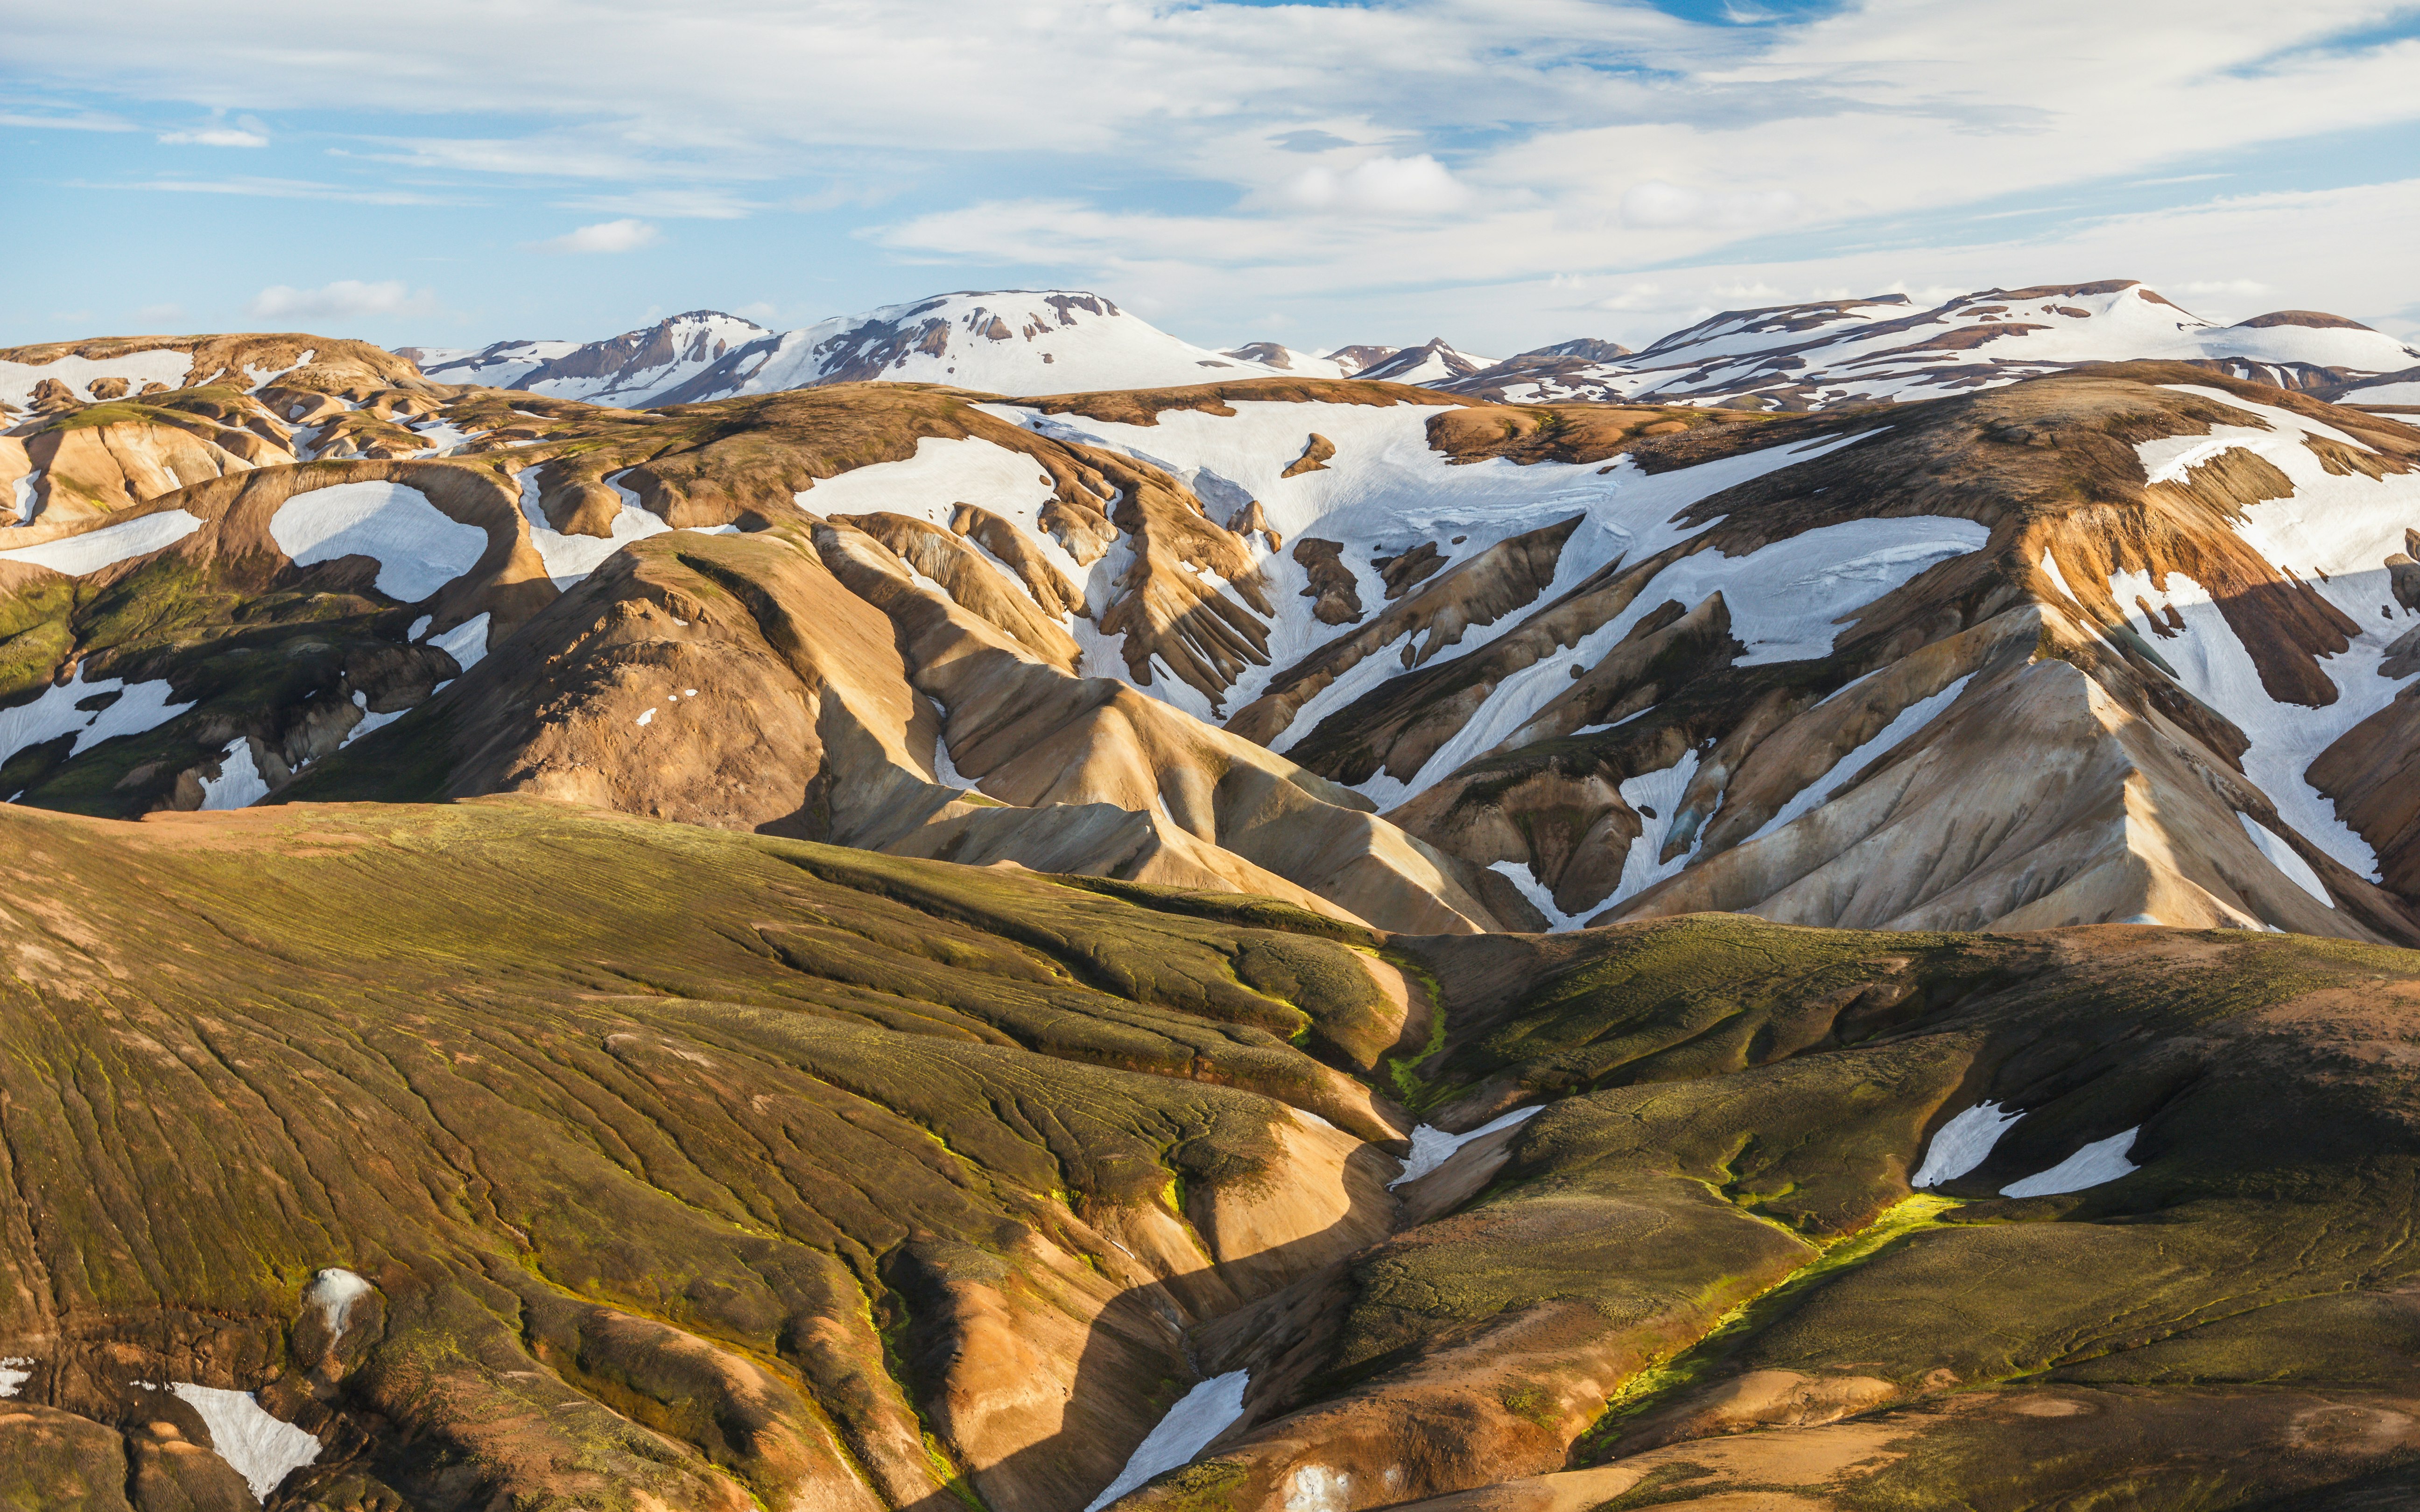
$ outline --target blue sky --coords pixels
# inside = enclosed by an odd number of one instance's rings
[[[1094,287],[1187,338],[1218,346],[1267,337],[1308,347],[1445,337],[1487,355],[1584,333],[1639,342],[1725,307],[1895,291],[1932,297],[1993,285],[2138,276],[2212,318],[2310,306],[2420,334],[2420,4],[1792,3],[1470,0],[1318,6],[1114,0],[833,0],[665,7],[638,0],[427,0],[402,10],[240,0],[216,7],[103,0],[77,8],[16,6],[0,34],[0,174],[13,214],[0,345],[132,332],[283,328],[444,347],[521,336],[597,337],[686,308],[721,307],[781,328],[950,288]]]

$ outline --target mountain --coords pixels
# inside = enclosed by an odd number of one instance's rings
[[[699,377],[735,350],[771,337],[773,333],[749,320],[713,311],[692,311],[607,340],[576,346],[560,342],[501,342],[469,354],[422,366],[427,377],[439,381],[523,390],[556,397],[640,409]]]
[[[1338,378],[1351,376],[1360,365],[1341,354],[1326,357],[1295,350],[1278,343],[1260,342],[1223,350],[1220,355],[1273,371],[1309,378]]]
[[[1393,347],[1367,345],[1353,345],[1338,348],[1327,354],[1326,360],[1338,363],[1342,377],[1355,377],[1394,356],[1401,349]]]
[[[1374,381],[1390,381],[1422,385],[1435,385],[1453,379],[1466,378],[1494,365],[1494,360],[1467,355],[1449,346],[1442,338],[1434,338],[1424,346],[1401,349],[1357,371],[1354,376]]]
[[[2392,1503],[2413,1487],[2399,1424],[2420,1399],[2401,1239],[2419,1148],[2402,1048],[2420,991],[2420,427],[2208,358],[2016,365],[1946,393],[1839,411],[1494,400],[1419,385],[1282,374],[1047,394],[850,379],[644,409],[440,381],[309,336],[175,347],[208,383],[104,399],[67,381],[120,345],[0,353],[31,400],[0,449],[24,523],[0,528],[0,1503],[307,1507],[438,1510],[568,1497],[591,1506],[1146,1508],[1596,1506],[1779,1496],[1827,1505],[2056,1504],[2122,1488],[2140,1504]],[[1828,308],[1748,322],[1836,335],[1911,315]],[[2369,340],[2308,319],[2242,327],[2244,341]]]
[[[2344,317],[2308,311],[2280,311],[2223,328],[2202,320],[2135,281],[1982,290],[1919,312],[1904,295],[1724,312],[1619,360],[1549,370],[1518,365],[1454,377],[1448,388],[1510,402],[1581,400],[1718,404],[1796,410],[1935,396],[2096,362],[2190,360],[2228,375],[2299,389],[2319,389],[2357,373],[2385,373],[2412,365],[2420,351]]]

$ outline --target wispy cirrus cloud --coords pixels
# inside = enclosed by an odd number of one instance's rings
[[[158,134],[155,141],[167,146],[199,146],[224,147],[260,148],[270,146],[270,138],[260,131],[232,127],[215,127],[186,131],[173,131]]]
[[[526,250],[543,253],[582,255],[625,253],[648,246],[660,240],[660,234],[654,224],[632,217],[582,226],[556,238],[526,244]]]

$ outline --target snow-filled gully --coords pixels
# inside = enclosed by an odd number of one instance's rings
[[[1962,1176],[1982,1165],[2008,1130],[2026,1116],[2022,1112],[2006,1112],[1995,1103],[1984,1102],[1963,1110],[1938,1129],[1910,1186],[1928,1189]],[[2055,1165],[2000,1188],[2000,1196],[2028,1197],[2083,1191],[2122,1178],[2140,1168],[2128,1158],[2141,1129],[2137,1126],[2083,1147]]]

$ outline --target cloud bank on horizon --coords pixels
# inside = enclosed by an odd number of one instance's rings
[[[0,313],[9,342],[129,330],[140,316],[224,330],[308,316],[375,340],[469,344],[504,336],[595,337],[671,310],[710,305],[793,324],[949,287],[1093,286],[1198,342],[1450,339],[1497,351],[1583,333],[1639,342],[1726,307],[1901,291],[1925,299],[1997,284],[2136,276],[2219,319],[2284,307],[2324,307],[2409,337],[2420,330],[2411,251],[2420,237],[2420,4],[2040,0],[2019,10],[1972,0],[1747,6],[1672,0],[1385,0],[1351,5],[1034,0],[1012,8],[939,0],[671,8],[628,0],[424,1],[408,14],[260,0],[210,9],[129,0],[108,7],[19,10],[0,33],[0,132],[11,205],[58,234],[23,239]]]

